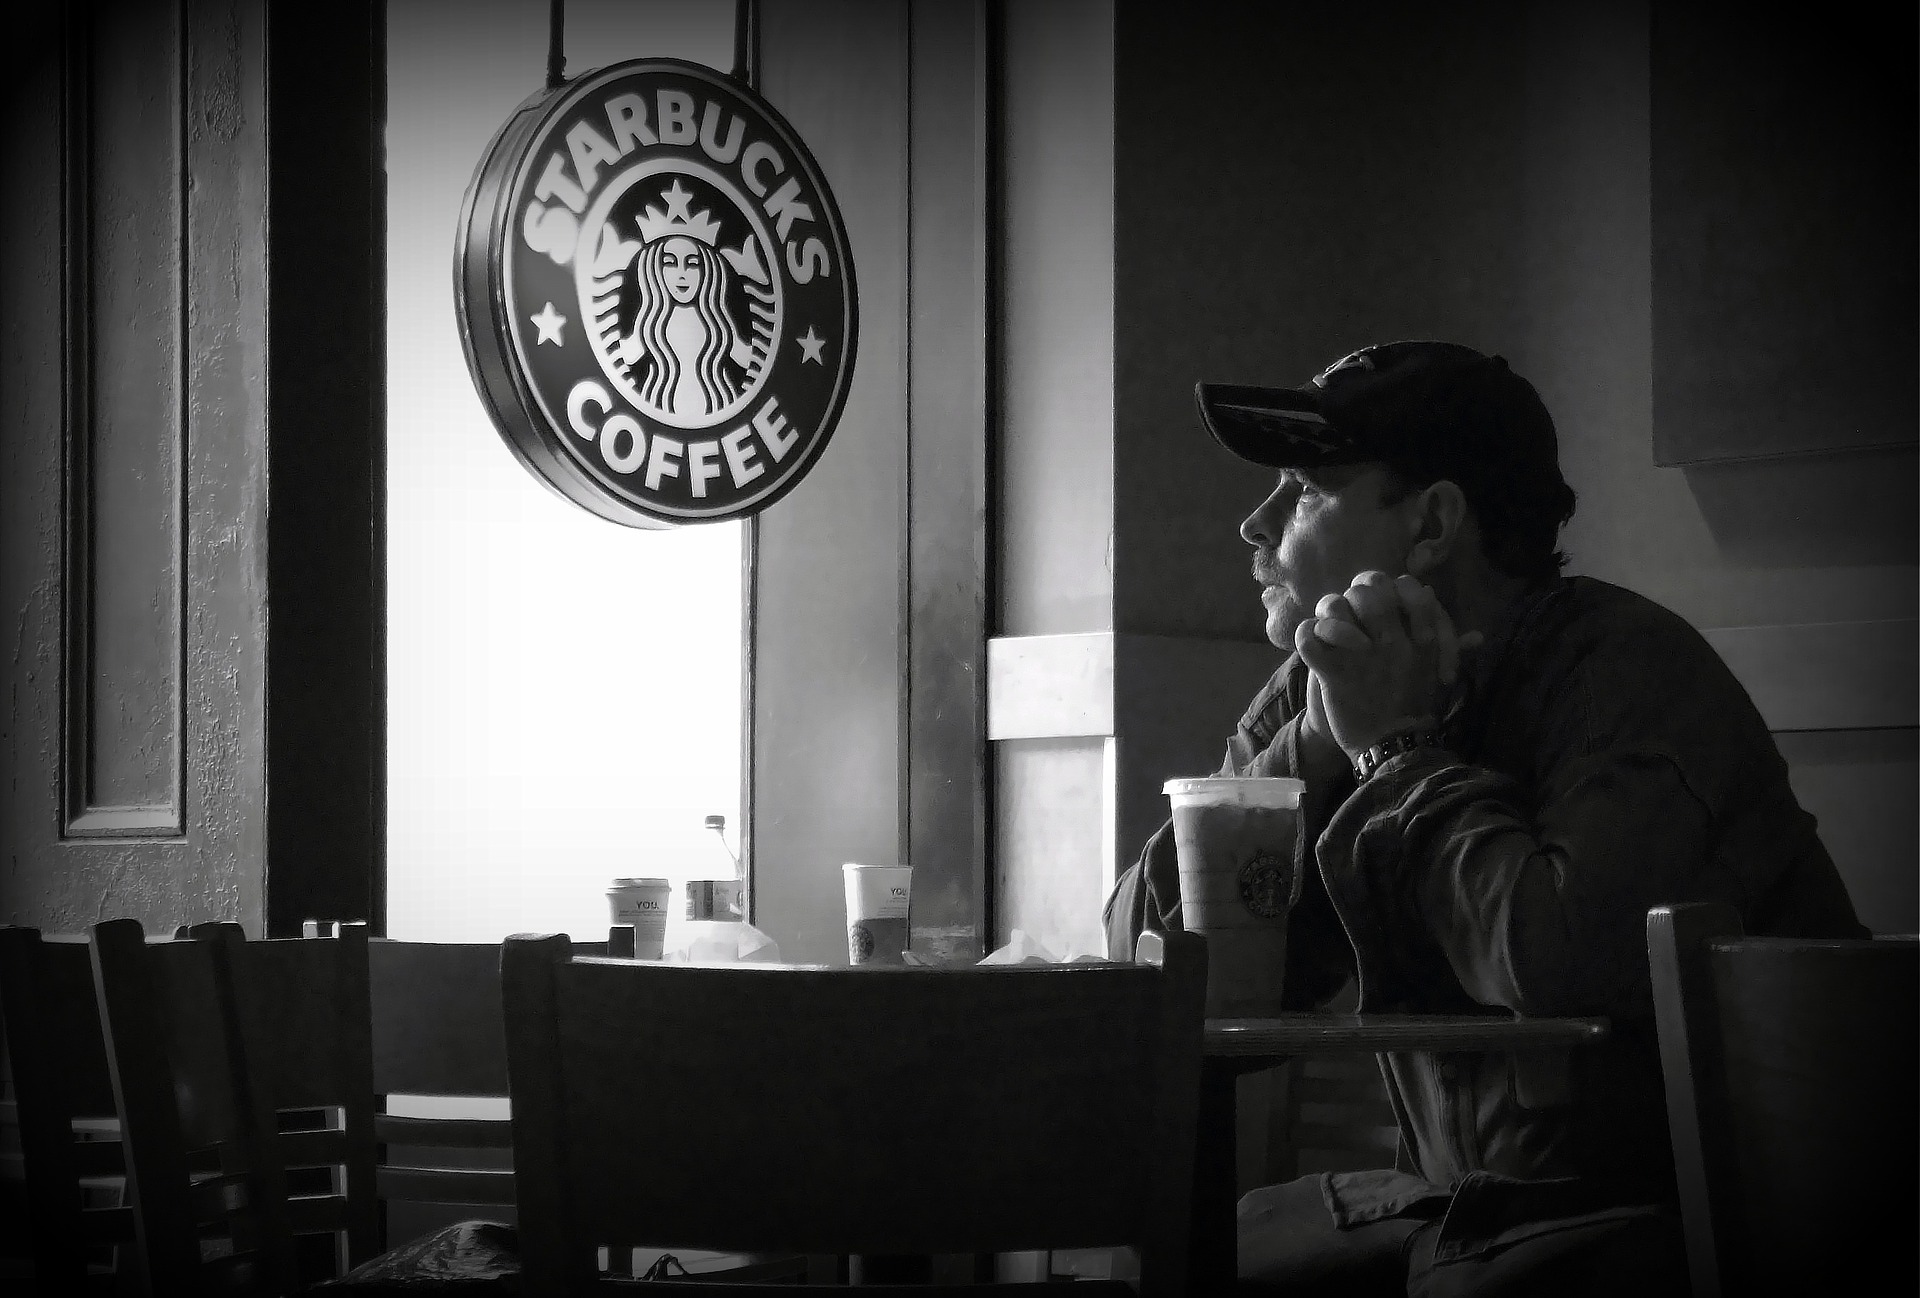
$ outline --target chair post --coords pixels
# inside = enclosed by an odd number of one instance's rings
[[[0,1021],[4,1021],[17,1103],[33,1261],[40,1286],[47,1292],[79,1291],[86,1279],[84,1244],[76,1212],[65,1210],[79,1195],[79,1178],[75,1167],[66,1106],[60,1093],[59,1067],[52,1044],[62,1028],[49,1021],[39,993],[45,988],[40,968],[44,946],[40,932],[32,927],[0,927]]]
[[[566,1145],[556,1117],[561,1111],[562,1082],[559,1073],[559,1020],[556,981],[557,967],[572,959],[571,941],[563,935],[511,935],[502,947],[501,972],[515,1166],[516,1201],[521,1224],[522,1284],[528,1298],[576,1292],[593,1283],[596,1269],[592,1256],[571,1245],[564,1189],[570,1182]]]
[[[1719,1225],[1709,1187],[1709,1167],[1730,1157],[1728,1133],[1715,1123],[1726,1111],[1726,1095],[1700,1093],[1716,1087],[1722,1047],[1712,992],[1712,975],[1708,944],[1714,938],[1741,935],[1742,926],[1737,912],[1724,904],[1699,904],[1654,907],[1646,917],[1649,965],[1670,1132],[1694,1298],[1717,1298],[1722,1291]]]
[[[1193,1188],[1198,1137],[1197,1097],[1200,1093],[1207,955],[1204,939],[1194,933],[1149,931],[1142,933],[1136,945],[1136,963],[1157,966],[1165,982],[1160,1000],[1161,1028],[1159,1039],[1170,1050],[1158,1062],[1157,1165],[1148,1172],[1147,1194],[1152,1198],[1145,1215],[1151,1236],[1141,1242],[1140,1287],[1142,1294],[1181,1297],[1187,1290]]]
[[[610,926],[608,933],[608,956],[629,959],[635,958],[637,947],[635,926],[631,924],[617,924]]]
[[[159,1065],[168,1057],[157,999],[147,979],[144,930],[137,919],[113,919],[93,926],[91,947],[99,1009],[126,1154],[127,1199],[135,1206],[136,1265],[142,1272],[146,1290],[152,1293],[189,1292],[198,1279],[200,1262],[189,1201],[174,1188],[153,1182],[154,1169],[186,1164],[186,1150],[178,1116],[167,1089],[142,1085],[135,1072]]]
[[[345,1135],[345,1160],[336,1175],[336,1192],[344,1195],[349,1208],[344,1271],[379,1254],[383,1233],[377,1180],[378,1144],[374,1130],[374,1103],[371,982],[368,925],[363,921],[332,923],[325,939],[339,943],[344,1004],[340,1046],[342,1074],[356,1080],[351,1094],[342,1098],[341,1120]]]
[[[233,1091],[244,1123],[244,1145],[253,1195],[260,1201],[252,1208],[260,1227],[257,1246],[266,1258],[269,1274],[288,1291],[298,1286],[298,1266],[287,1206],[289,1197],[277,1112],[266,1068],[257,1051],[247,1050],[248,1040],[264,1040],[263,1027],[249,1022],[251,1000],[239,994],[236,970],[244,962],[245,930],[236,921],[197,924],[190,928],[191,939],[209,946],[218,1011],[228,1052]]]

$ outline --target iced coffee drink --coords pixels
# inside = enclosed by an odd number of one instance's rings
[[[1279,1013],[1283,988],[1289,912],[1299,896],[1302,881],[1294,868],[1302,783],[1295,778],[1214,778],[1170,780],[1164,790],[1171,800],[1180,884],[1182,927],[1206,937],[1208,960],[1207,1016],[1212,1017],[1258,1017]]]

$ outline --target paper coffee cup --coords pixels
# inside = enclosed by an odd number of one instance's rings
[[[618,925],[633,925],[635,932],[635,957],[642,959],[660,959],[663,953],[671,889],[670,881],[664,878],[625,878],[613,880],[607,894],[610,910],[610,923]]]
[[[1263,1017],[1280,1012],[1284,980],[1289,912],[1299,898],[1303,881],[1295,867],[1302,781],[1286,777],[1214,777],[1170,780],[1163,787],[1171,802],[1180,883],[1182,928],[1206,937],[1208,962],[1206,1012],[1209,1017]]]
[[[907,865],[868,865],[849,863],[843,865],[850,964],[904,964],[903,953],[908,945],[911,867]]]

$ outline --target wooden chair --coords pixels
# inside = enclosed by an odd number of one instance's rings
[[[236,924],[194,926],[192,937],[215,943],[233,991],[240,1056],[245,1063],[251,1096],[262,1111],[286,1193],[286,1224],[295,1237],[325,1237],[326,1248],[295,1247],[301,1281],[335,1277],[379,1254],[382,1245],[377,1192],[368,943],[365,924],[337,925],[325,938],[247,940]]]
[[[247,1202],[256,1212],[247,1247],[258,1260],[234,1286],[241,1293],[283,1293],[318,1280],[331,1280],[340,1292],[379,1291],[431,1277],[440,1293],[464,1273],[492,1285],[503,1268],[494,1256],[457,1235],[427,1254],[382,1255],[376,1178],[369,963],[364,924],[333,925],[326,937],[248,941],[235,924],[195,925],[191,941],[168,944],[191,952],[168,957],[201,972],[176,986],[159,981],[168,1014],[193,1028],[156,1046],[141,1039],[143,984],[156,974],[134,957],[125,929],[95,928],[96,969],[103,1003],[123,1005],[126,1013],[106,1021],[109,1046],[127,1084],[159,1118],[142,1124],[162,1137],[143,1139],[142,1149],[159,1151],[162,1185],[173,1186],[180,1176],[163,1130],[173,1097],[193,1102],[194,1120],[244,1137]],[[142,1224],[141,1253],[154,1264],[157,1292],[198,1293],[205,1285],[187,1259],[198,1252],[187,1223],[165,1216],[163,1201],[135,1193],[136,1221]],[[211,1088],[207,1079],[216,1074],[229,1078],[224,1088]],[[128,1126],[129,1159],[136,1164],[133,1127]],[[352,1268],[380,1268],[368,1278]]]
[[[371,1010],[372,1080],[377,1106],[373,1127],[381,1149],[375,1182],[387,1212],[386,1245],[396,1246],[477,1207],[489,1218],[512,1225],[514,1197],[505,1044],[499,976],[501,945],[401,941],[375,937],[368,944]],[[632,954],[632,928],[616,925],[606,944],[593,944],[597,953]],[[397,1096],[407,1108],[465,1110],[450,1117],[388,1112]],[[312,937],[339,926],[309,920],[304,929]]]
[[[1171,1295],[1184,1291],[1201,1055],[1205,949],[1189,934],[1143,936],[1143,964],[946,969],[656,965],[575,957],[565,937],[508,939],[503,973],[526,1294],[580,1293],[597,1285],[595,1247],[650,1240],[695,1247],[867,1255],[954,1255],[1125,1245],[1138,1248],[1138,1292]],[[961,1294],[966,1287],[865,1286],[870,1294]],[[659,1292],[759,1292],[751,1286],[663,1283]],[[1126,1293],[1130,1283],[1090,1281]]]
[[[500,977],[501,945],[374,940],[369,943],[374,1085],[379,1110],[373,1121],[382,1152],[376,1176],[388,1226],[385,1243],[392,1249],[431,1232],[474,1227],[474,1217],[511,1226],[517,1222],[506,1052]],[[806,1258],[784,1257],[685,1258],[687,1263],[770,1280],[805,1274]],[[582,954],[632,958],[632,926],[615,925],[605,942],[575,944]],[[308,933],[324,932],[329,926],[309,921]],[[632,1258],[621,1257],[617,1272],[632,1269]],[[642,1250],[643,1268],[659,1250]],[[459,1111],[434,1116],[433,1109]]]
[[[296,1285],[283,1173],[277,1161],[271,1115],[253,1103],[245,1060],[236,1051],[241,1013],[218,940],[148,942],[137,920],[117,919],[93,926],[90,946],[99,1012],[122,1134],[142,1293],[278,1295]]]
[[[422,1232],[435,1217],[480,1208],[483,1215],[512,1225],[514,1197],[504,1032],[500,1013],[499,944],[445,944],[375,939],[370,945],[373,1018],[373,1083],[381,1109],[375,1120],[382,1157],[377,1172],[379,1193],[387,1208],[388,1241],[398,1245]],[[465,1108],[460,1116],[413,1116],[388,1112],[395,1096],[415,1100],[411,1108]],[[495,1107],[496,1116],[475,1116]]]
[[[1916,1291],[1916,1221],[1920,1219],[1920,948],[1911,937],[1840,941],[1744,937],[1737,914],[1722,904],[1657,907],[1648,916],[1649,957],[1669,1118],[1694,1292],[1697,1298],[1730,1295]]]
[[[113,1292],[119,1267],[129,1261],[134,1235],[133,1211],[124,1201],[125,1162],[105,1041],[100,1030],[90,950],[85,936],[51,936],[29,927],[0,927],[0,1017],[13,1087],[13,1117],[20,1144],[17,1174],[19,1224],[39,1293]],[[26,1275],[9,1277],[26,1285]]]

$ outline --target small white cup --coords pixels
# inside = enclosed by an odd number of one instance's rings
[[[635,932],[635,958],[659,960],[662,956],[671,890],[670,880],[663,878],[623,878],[613,880],[607,894],[610,910],[610,923],[617,925],[633,925]]]
[[[903,953],[909,941],[911,867],[907,865],[869,865],[848,862],[843,866],[850,964],[904,964]]]

